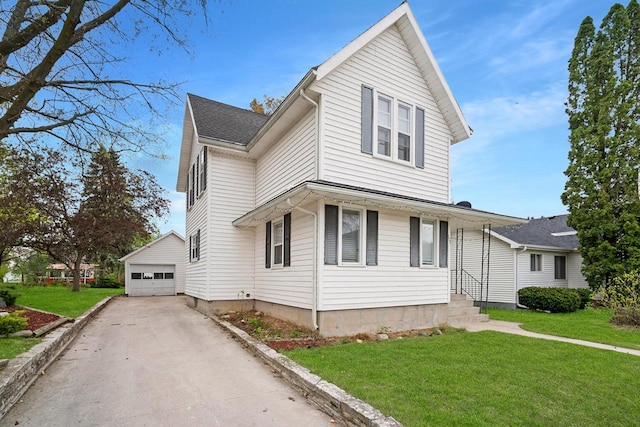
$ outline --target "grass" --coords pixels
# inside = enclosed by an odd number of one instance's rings
[[[79,316],[104,298],[111,295],[124,293],[123,289],[82,288],[79,292],[71,292],[66,286],[37,286],[27,287],[20,285],[11,285],[15,287],[15,291],[19,294],[16,304],[35,308],[68,317],[74,318]]]
[[[295,350],[286,353],[289,357],[407,426],[542,426],[629,425],[640,418],[640,400],[636,397],[640,385],[640,357],[559,342],[547,341],[489,331],[475,333],[446,334],[441,336]]]
[[[494,320],[502,320],[522,323],[522,328],[529,331],[595,342],[634,349],[640,349],[640,328],[622,327],[608,323],[612,316],[612,311],[607,309],[596,309],[589,308],[571,313],[549,313],[521,310],[489,309],[490,318]]]
[[[18,355],[27,351],[32,347],[39,343],[42,340],[39,338],[33,338],[11,337],[4,337],[0,339],[0,359],[10,359],[15,357]]]

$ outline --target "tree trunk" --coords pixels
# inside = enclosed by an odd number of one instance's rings
[[[79,292],[80,290],[80,262],[76,262],[74,265],[73,276],[73,282],[72,291],[75,292]]]

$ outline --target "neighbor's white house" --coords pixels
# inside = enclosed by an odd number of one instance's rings
[[[270,117],[189,94],[186,102],[177,189],[187,195],[186,232],[186,292],[191,306],[205,313],[252,308],[314,328],[327,336],[382,329],[404,329],[435,326],[451,320],[449,310],[452,260],[448,237],[455,229],[480,230],[486,224],[499,226],[521,223],[525,220],[450,204],[450,146],[468,138],[472,134],[407,3],[401,5],[325,62],[309,71]]]
[[[530,286],[576,288],[589,288],[582,272],[582,258],[578,248],[577,232],[566,224],[567,214],[533,219],[524,224],[495,228],[491,230],[490,257],[488,268],[488,303],[492,306],[504,308],[515,308],[518,304],[518,290]],[[474,277],[480,277],[482,265],[480,257],[482,241],[482,231],[465,231],[462,241],[464,246],[464,256],[457,260],[459,269]],[[456,289],[456,273],[452,277],[452,289]],[[458,275],[458,287],[461,280]],[[455,244],[453,239],[450,244]]]

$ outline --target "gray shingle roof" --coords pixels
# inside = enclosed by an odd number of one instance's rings
[[[249,110],[236,107],[191,94],[187,94],[191,107],[196,128],[199,136],[210,138],[235,144],[245,146],[250,142],[253,137],[263,125],[269,117]]]
[[[578,246],[578,238],[576,234],[560,236],[555,236],[551,233],[556,233],[573,232],[575,230],[567,225],[567,214],[548,217],[544,217],[532,219],[527,223],[519,225],[513,226],[500,227],[493,229],[494,232],[521,245],[529,245],[553,247],[564,249],[576,249]]]

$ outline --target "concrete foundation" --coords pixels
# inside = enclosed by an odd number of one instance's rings
[[[187,302],[187,306],[208,316],[215,315],[219,315],[229,311],[235,311],[239,312],[252,310],[254,307],[254,299],[244,300],[228,300],[208,301],[195,297],[187,296],[186,300]]]
[[[318,324],[320,334],[325,337],[354,335],[360,333],[375,333],[383,331],[397,331],[436,327],[448,322],[448,304],[429,304],[422,305],[327,311],[318,311]],[[187,306],[207,315],[219,315],[229,311],[246,311],[254,309],[270,316],[292,322],[306,328],[313,329],[312,310],[255,300],[206,301],[195,297],[187,297]]]

